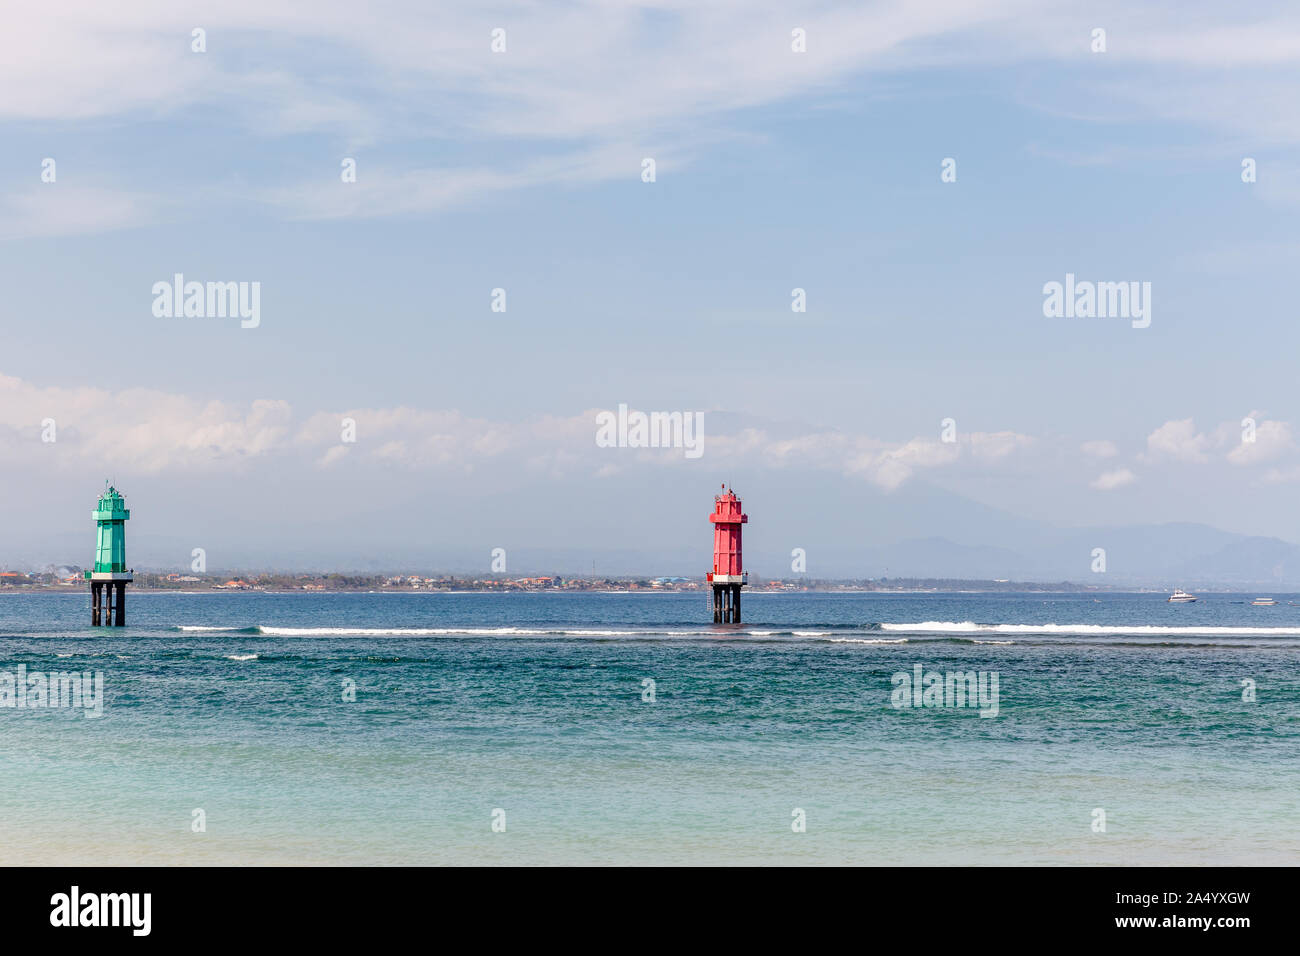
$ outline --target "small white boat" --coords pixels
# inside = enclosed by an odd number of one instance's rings
[[[1259,597],[1250,603],[1254,606],[1275,606],[1277,602],[1273,598],[1267,597]]]
[[[1197,597],[1180,589],[1176,589],[1168,599],[1168,603],[1191,603],[1197,601]]]

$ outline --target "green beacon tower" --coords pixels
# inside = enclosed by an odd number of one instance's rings
[[[94,570],[85,572],[85,576],[91,583],[92,607],[92,626],[125,626],[125,603],[126,583],[133,581],[133,574],[125,565],[125,521],[131,517],[122,496],[115,488],[109,487],[99,499],[96,509],[92,514],[97,523],[97,548]]]

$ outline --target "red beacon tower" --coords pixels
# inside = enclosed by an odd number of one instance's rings
[[[713,571],[706,576],[713,588],[713,623],[741,623],[741,589],[747,582],[747,575],[743,569],[742,546],[742,525],[748,521],[748,516],[742,513],[742,504],[731,489],[724,484],[723,493],[715,497],[715,512],[708,517],[714,528],[714,552]]]

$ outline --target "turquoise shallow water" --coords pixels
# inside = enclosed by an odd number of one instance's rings
[[[1194,605],[1170,606],[1158,595],[747,595],[741,628],[711,626],[703,595],[619,594],[131,594],[127,629],[92,631],[86,594],[21,594],[0,596],[0,671],[102,671],[105,715],[96,720],[68,710],[0,708],[0,836],[8,863],[1025,863],[1293,863],[1300,859],[1300,606],[1250,607],[1250,595],[1212,595]],[[893,707],[894,674],[933,669],[998,673],[998,715],[987,719],[968,707]],[[191,832],[194,809],[205,811],[206,833]],[[1106,812],[1106,832],[1092,831],[1096,808]],[[796,808],[806,817],[806,833],[791,830]],[[505,833],[491,829],[496,809],[505,811]],[[344,680],[355,681],[356,701],[343,700]],[[646,679],[655,681],[654,701],[642,700]],[[1247,678],[1255,684],[1256,700],[1242,700]]]

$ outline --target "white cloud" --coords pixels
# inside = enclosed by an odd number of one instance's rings
[[[54,454],[145,474],[178,469],[230,470],[256,458],[274,456],[319,469],[355,468],[373,464],[416,471],[471,471],[478,467],[514,468],[554,477],[577,473],[607,477],[631,466],[691,466],[682,448],[600,448],[595,444],[597,408],[571,416],[546,415],[522,422],[501,422],[453,411],[402,407],[353,409],[296,416],[286,401],[258,399],[241,406],[150,390],[59,389],[0,375],[0,465],[31,461]],[[1009,431],[972,434],[967,442],[947,443],[919,437],[897,442],[827,430],[776,439],[760,428],[746,427],[727,434],[713,434],[706,411],[703,445],[704,461],[727,461],[730,467],[823,469],[863,478],[885,490],[894,490],[920,472],[967,462],[967,467],[991,467],[1032,443],[1030,437]],[[42,420],[55,418],[58,441],[52,446],[41,441]],[[355,422],[355,442],[343,441],[345,418]]]
[[[326,450],[324,454],[318,459],[318,464],[322,467],[328,467],[337,463],[346,458],[349,450],[349,445],[340,444],[332,447]]]
[[[919,469],[935,468],[956,462],[960,454],[960,446],[956,443],[944,443],[926,439],[916,438],[897,446],[873,451],[862,451],[848,461],[846,469],[849,473],[861,475],[885,490],[893,490],[899,487]]]
[[[1147,437],[1147,452],[1143,459],[1152,461],[1169,460],[1201,464],[1223,456],[1222,460],[1234,466],[1247,466],[1271,462],[1297,453],[1297,446],[1290,423],[1262,418],[1261,412],[1253,411],[1247,417],[1255,422],[1253,440],[1247,440],[1249,430],[1243,421],[1223,422],[1208,434],[1197,431],[1193,419],[1170,420],[1155,430]]]
[[[145,389],[128,389],[117,392],[90,388],[39,387],[16,378],[0,375],[0,461],[11,462],[38,458],[58,463],[70,456],[81,462],[153,473],[172,468],[228,468],[281,447],[289,435],[290,408],[286,401],[256,400],[241,408],[218,402],[204,402],[180,395]],[[46,420],[53,420],[53,442],[43,441]]]
[[[772,438],[760,429],[748,428],[730,435],[713,435],[706,440],[706,455],[759,467],[796,467],[835,471],[864,479],[886,491],[896,490],[919,472],[950,467],[964,461],[985,468],[1033,444],[1032,437],[1009,431],[990,433],[973,433],[962,441],[949,443],[918,437],[896,442],[836,431],[812,432],[796,437]]]
[[[1119,453],[1119,449],[1114,442],[1107,440],[1095,440],[1082,443],[1079,448],[1086,456],[1097,458],[1109,458],[1116,457]]]
[[[1009,431],[1001,431],[992,433],[972,433],[969,440],[972,453],[976,458],[988,460],[1001,459],[1032,444],[1034,440],[1029,436]]]
[[[1244,466],[1273,461],[1296,451],[1296,446],[1290,425],[1285,422],[1271,420],[1257,421],[1254,433],[1254,441],[1246,441],[1240,433],[1241,429],[1230,424],[1226,427],[1235,440],[1227,456],[1227,460],[1233,465]],[[1257,417],[1255,412],[1251,417]]]
[[[153,390],[44,387],[0,374],[0,465],[71,457],[80,462],[145,473],[181,470],[223,471],[238,468],[253,459],[278,455],[307,467],[336,470],[379,465],[414,471],[470,471],[483,467],[509,468],[557,478],[575,474],[608,477],[632,467],[691,467],[694,461],[680,448],[598,448],[595,442],[596,408],[569,416],[546,415],[519,422],[497,421],[460,412],[402,407],[349,409],[296,415],[287,402],[270,398],[232,404]],[[726,461],[730,467],[799,469],[834,472],[859,478],[890,492],[922,473],[946,471],[962,476],[976,469],[996,469],[1037,444],[1033,437],[1010,430],[972,433],[950,443],[920,436],[894,442],[869,435],[811,429],[792,436],[784,428],[779,436],[752,425],[720,434],[706,411],[703,447],[704,462]],[[1223,423],[1210,436],[1198,431],[1191,418],[1166,422],[1148,436],[1145,460],[1205,463],[1213,458],[1237,466],[1277,463],[1298,452],[1290,424],[1265,418],[1257,424],[1254,443],[1242,442],[1237,423]],[[1104,471],[1089,486],[1106,492],[1132,483],[1138,478],[1128,467]],[[1090,458],[1113,458],[1119,450],[1109,441],[1088,441],[1079,446]],[[1261,476],[1268,483],[1294,481],[1300,470],[1281,464]],[[54,419],[58,440],[52,444],[41,441],[44,420]],[[343,419],[356,421],[356,443],[343,442]]]
[[[1213,441],[1205,435],[1197,432],[1192,418],[1168,421],[1152,432],[1147,438],[1147,456],[1154,460],[1165,458],[1186,462],[1204,462],[1208,460],[1208,453]]]
[[[1089,484],[1091,488],[1103,491],[1110,491],[1133,483],[1137,477],[1129,468],[1120,468],[1110,471],[1104,472]]]

